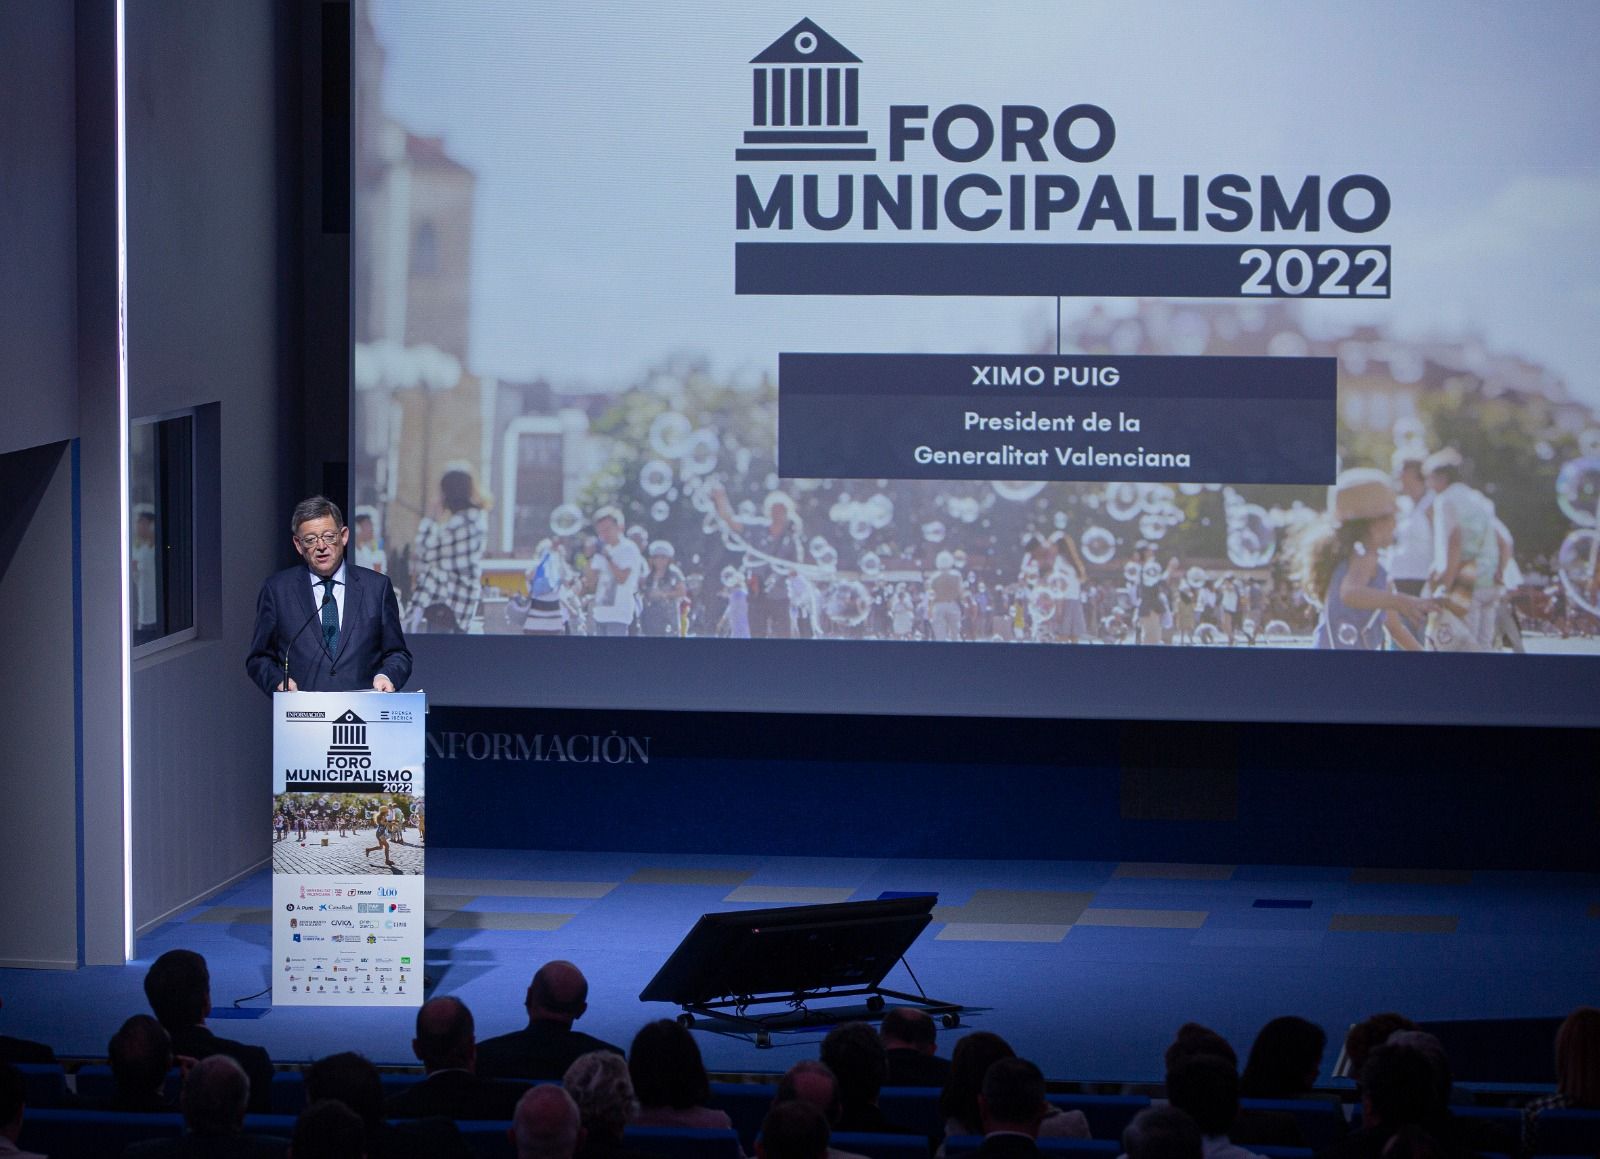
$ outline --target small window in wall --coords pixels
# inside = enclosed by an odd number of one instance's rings
[[[130,601],[134,654],[138,656],[195,637],[194,498],[194,416],[191,412],[165,418],[135,421],[130,431]]]

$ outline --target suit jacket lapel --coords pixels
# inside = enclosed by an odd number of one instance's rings
[[[347,563],[345,570],[346,590],[337,646],[333,652],[332,658],[335,662],[342,654],[353,632],[364,620],[361,610],[361,603],[365,595],[365,585],[360,581],[358,568],[352,563]]]

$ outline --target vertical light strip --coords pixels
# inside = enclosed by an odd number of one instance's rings
[[[130,419],[127,328],[126,107],[126,85],[125,0],[115,0],[116,36],[116,123],[115,127],[117,286],[118,316],[118,446],[119,570],[121,577],[119,665],[121,674],[122,881],[125,961],[135,958],[132,874],[131,628],[130,526],[131,522],[129,487],[130,465]]]

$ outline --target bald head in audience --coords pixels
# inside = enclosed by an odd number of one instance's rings
[[[588,983],[581,971],[570,961],[554,960],[545,964],[534,974],[527,991],[525,1004],[531,1021],[554,1021],[570,1024],[587,1011]]]
[[[511,1131],[511,1137],[516,1147],[518,1159],[572,1159],[581,1141],[580,1113],[576,1103],[563,1087],[552,1083],[531,1087],[518,1102]]]
[[[475,1028],[472,1013],[458,998],[445,996],[429,1000],[419,1010],[416,1021],[416,1035],[412,1045],[415,1056],[423,1063],[428,1073],[450,1069],[472,1070],[475,1057]]]

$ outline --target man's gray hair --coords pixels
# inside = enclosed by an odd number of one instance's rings
[[[541,1084],[530,1089],[521,1097],[515,1109],[513,1131],[518,1159],[571,1159],[575,1151],[580,1127],[580,1115],[576,1103],[563,1087],[555,1084]]]
[[[564,1074],[562,1084],[578,1106],[582,1124],[590,1133],[608,1140],[620,1140],[624,1130],[639,1110],[626,1060],[622,1055],[605,1049],[586,1053],[575,1060]]]
[[[322,495],[315,495],[298,502],[291,515],[291,535],[298,535],[300,527],[305,523],[325,517],[331,517],[338,528],[343,528],[345,524],[343,513],[336,503]]]
[[[241,1132],[250,1094],[250,1081],[242,1067],[230,1056],[218,1054],[201,1059],[190,1071],[183,1083],[180,1100],[183,1117],[190,1131],[198,1135],[231,1135]]]

